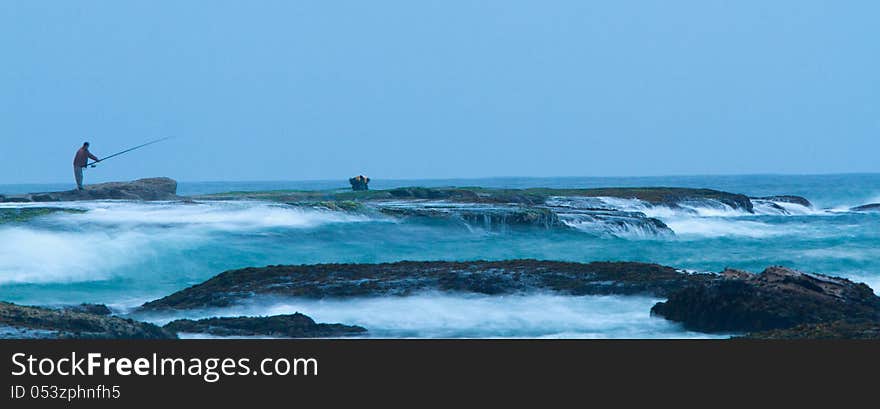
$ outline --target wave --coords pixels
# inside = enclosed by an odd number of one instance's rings
[[[598,236],[610,236],[629,239],[654,239],[673,236],[672,230],[664,229],[657,225],[646,219],[630,218],[620,218],[616,220],[598,220],[592,217],[581,215],[572,215],[560,214],[560,219],[562,223],[579,231],[588,233]]]
[[[808,230],[805,223],[787,222],[783,224],[765,217],[834,215],[829,210],[820,210],[794,203],[765,199],[752,199],[755,212],[734,208],[717,200],[705,199],[679,202],[674,206],[652,204],[638,199],[628,199],[609,197],[554,197],[547,204],[563,208],[602,209],[640,214],[647,218],[660,220],[677,236],[684,238],[694,237],[699,238],[737,237],[756,238],[763,238],[793,234],[816,233]],[[658,234],[637,224],[623,227],[619,235],[637,237],[663,237],[671,235]],[[597,227],[589,224],[575,227],[589,231]]]
[[[108,232],[60,232],[18,227],[0,228],[0,284],[21,283],[63,283],[104,280],[112,277],[112,271],[126,264],[133,263],[143,258],[153,256],[148,244],[155,239],[145,233],[130,231],[113,234]]]
[[[177,202],[145,203],[113,201],[115,202],[53,203],[53,206],[84,209],[85,213],[59,213],[40,217],[25,224],[4,225],[0,230],[0,284],[33,284],[95,282],[119,278],[128,279],[133,274],[171,274],[167,271],[134,272],[138,266],[165,264],[162,258],[172,254],[186,261],[183,251],[224,240],[221,236],[229,232],[257,233],[262,234],[268,229],[306,229],[332,223],[362,222],[372,220],[366,216],[351,215],[340,212],[296,208],[289,206],[249,202],[227,203],[202,203],[188,204]]]
[[[72,225],[87,223],[109,226],[129,227],[146,226],[173,227],[185,226],[221,230],[247,230],[271,228],[308,228],[330,223],[364,222],[374,220],[366,216],[326,210],[306,209],[281,204],[238,201],[234,202],[200,202],[192,203],[170,202],[147,203],[131,202],[96,202],[80,207],[88,211],[81,214],[51,216],[56,221]]]
[[[683,238],[688,238],[688,236],[696,236],[700,238],[715,238],[733,236],[752,238],[764,238],[778,236],[792,233],[791,229],[776,225],[755,221],[733,220],[717,218],[679,218],[671,220],[667,220],[666,223],[677,235]]]
[[[490,337],[513,338],[680,338],[704,337],[708,335],[685,331],[678,325],[666,320],[649,316],[649,309],[659,300],[647,297],[592,296],[580,297],[543,294],[500,296],[424,293],[406,297],[390,297],[337,300],[269,299],[223,309],[179,312],[171,315],[141,315],[135,317],[161,324],[179,318],[204,318],[214,316],[263,316],[301,312],[320,322],[360,325],[368,329],[368,336],[399,338],[486,338]]]

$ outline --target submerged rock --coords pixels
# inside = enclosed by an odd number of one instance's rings
[[[873,204],[868,204],[851,208],[850,210],[852,211],[861,212],[880,212],[880,203],[871,203]]]
[[[58,310],[38,307],[22,306],[4,302],[0,302],[0,326],[4,327],[2,334],[15,338],[26,336],[32,336],[42,338],[135,339],[154,339],[177,338],[174,334],[152,324],[117,317],[65,310]]]
[[[65,208],[45,207],[23,207],[21,208],[0,208],[0,224],[7,223],[21,223],[29,221],[37,217],[45,216],[57,213],[84,213],[86,210]]]
[[[87,185],[84,190],[74,190],[58,192],[36,193],[0,197],[0,202],[48,202],[119,199],[124,200],[174,200],[180,198],[176,195],[177,187],[177,182],[170,178],[161,177],[155,178],[141,179],[129,182],[115,182]]]
[[[280,265],[227,271],[199,284],[141,306],[141,310],[185,309],[229,306],[256,296],[283,296],[313,298],[338,298],[384,296],[404,296],[426,291],[477,293],[494,295],[541,291],[572,295],[634,295],[639,294],[663,297],[688,285],[712,279],[713,274],[684,274],[673,268],[652,264],[629,262],[610,262],[578,263],[532,260],[458,262],[436,261],[421,262],[407,261],[393,263],[369,264]]]
[[[880,322],[873,322],[869,321],[855,322],[842,320],[828,323],[820,323],[804,324],[789,328],[749,333],[739,338],[754,339],[857,339],[880,340]]]
[[[718,279],[687,287],[670,294],[667,301],[658,303],[651,309],[651,314],[682,323],[686,329],[704,332],[736,332],[759,331],[790,327],[808,323],[824,323],[842,320],[880,321],[880,300],[867,285],[850,281],[846,279],[805,273],[782,267],[770,267],[758,275],[736,270],[725,270]]]
[[[177,333],[183,332],[190,333],[203,333],[220,336],[261,336],[295,338],[341,337],[345,336],[360,335],[368,331],[363,327],[338,324],[315,323],[313,319],[301,313],[281,315],[263,317],[232,317],[201,319],[196,321],[187,319],[176,320],[167,324],[162,328]]]

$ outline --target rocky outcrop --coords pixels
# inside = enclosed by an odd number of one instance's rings
[[[676,188],[660,187],[652,187],[650,188],[610,188],[588,189],[583,190],[581,196],[626,198],[624,199],[637,199],[655,205],[661,205],[674,208],[686,203],[710,201],[721,203],[735,209],[753,213],[753,205],[748,196],[709,189]]]
[[[785,203],[791,203],[810,208],[814,207],[808,199],[800,196],[788,195],[776,195],[774,196],[756,197],[751,199],[763,200],[767,201]]]
[[[566,295],[643,295],[668,298],[651,308],[651,314],[681,323],[688,330],[713,333],[750,333],[749,337],[832,337],[834,333],[870,337],[875,324],[880,323],[880,299],[868,286],[841,278],[801,272],[782,267],[771,267],[759,274],[729,269],[719,273],[688,273],[661,265],[629,262],[578,263],[531,260],[448,262],[442,261],[359,264],[280,265],[227,271],[199,284],[141,306],[140,311],[175,310],[227,307],[261,297],[294,297],[315,299],[390,296],[405,296],[432,291],[499,295],[544,292]],[[208,332],[217,335],[269,335],[270,331],[240,328],[263,325],[251,318],[240,318],[230,321],[182,322],[175,324],[174,331]],[[782,329],[792,330],[788,332],[765,332]]]
[[[667,301],[658,303],[652,308],[651,314],[682,323],[686,329],[704,332],[748,332],[785,328],[808,323],[825,323],[843,320],[880,321],[880,300],[867,285],[840,278],[805,273],[782,267],[770,267],[758,275],[736,270],[727,270],[717,279],[686,287],[670,294]]]
[[[263,317],[232,317],[201,319],[196,321],[187,319],[173,321],[164,326],[165,329],[176,333],[202,333],[220,336],[236,337],[247,336],[261,336],[285,338],[316,338],[339,337],[361,335],[367,331],[364,327],[336,324],[316,323],[312,318],[300,313]]]
[[[533,226],[545,228],[566,227],[554,212],[545,208],[533,208],[516,206],[506,207],[479,208],[427,206],[378,206],[379,212],[391,216],[402,218],[426,218],[457,219],[471,225],[489,228],[504,226]]]
[[[778,203],[786,202],[811,205],[806,199],[795,196],[776,196],[753,200],[744,195],[708,189],[658,187],[634,188],[555,189],[549,188],[509,189],[470,187],[402,187],[385,190],[357,191],[291,191],[235,192],[198,196],[199,200],[227,200],[246,199],[284,202],[295,206],[313,206],[328,209],[366,213],[377,212],[391,217],[460,220],[471,226],[494,229],[510,226],[530,226],[542,228],[570,228],[593,234],[629,237],[664,236],[675,234],[662,220],[650,217],[638,210],[659,206],[675,209],[683,212],[700,213],[695,208],[731,209],[754,214],[756,205],[779,214],[791,214]],[[617,204],[607,198],[636,200],[641,202]]]
[[[81,303],[83,304],[76,305],[66,306],[62,308],[62,310],[70,312],[91,314],[96,315],[103,316],[107,316],[112,314],[110,308],[103,304],[97,304]]]
[[[180,198],[176,195],[177,187],[177,182],[169,178],[155,178],[141,179],[129,182],[113,182],[90,185],[85,186],[85,190],[74,190],[58,192],[36,193],[0,197],[0,202],[48,202],[69,201],[102,200],[114,199],[121,200],[174,200]]]
[[[880,340],[880,322],[873,322],[869,321],[855,322],[843,320],[826,323],[820,323],[804,324],[789,328],[750,333],[738,338],[753,339],[849,339],[874,340]]]
[[[417,200],[419,201],[406,201],[374,202],[370,206],[385,215],[400,218],[416,218],[458,220],[470,226],[496,230],[514,226],[524,226],[548,229],[574,229],[600,234],[620,235],[636,230],[647,235],[673,235],[672,230],[663,222],[639,212],[629,212],[610,209],[564,207],[547,205],[539,206],[532,206],[520,204],[494,204],[480,203],[470,204]]]
[[[544,291],[570,295],[630,295],[641,294],[663,297],[686,286],[713,279],[713,274],[685,274],[675,269],[654,264],[627,262],[611,262],[577,263],[530,260],[449,262],[443,261],[415,262],[411,261],[377,264],[348,264],[280,265],[227,271],[199,284],[141,306],[141,310],[185,309],[229,306],[257,296],[284,296],[314,298],[338,298],[380,296],[404,296],[426,291],[477,293],[495,295],[539,291]]]
[[[859,212],[880,212],[880,203],[871,203],[873,204],[868,204],[851,208],[850,210],[852,211]]]
[[[155,325],[117,317],[61,309],[59,310],[37,307],[21,306],[15,304],[0,302],[0,327],[4,327],[0,333],[16,338],[21,336],[16,334],[30,334],[42,338],[135,339],[154,339],[177,338],[174,334]]]
[[[686,203],[701,202],[717,202],[739,210],[753,213],[753,206],[748,196],[709,189],[678,188],[662,187],[630,188],[558,189],[546,188],[506,189],[471,187],[439,187],[435,188],[415,187],[404,187],[386,190],[352,191],[278,191],[256,192],[234,192],[197,196],[203,200],[219,200],[252,199],[289,202],[332,201],[354,200],[364,202],[388,200],[441,200],[462,203],[518,204],[532,206],[544,205],[551,197],[608,197],[640,200],[652,205],[676,207]]]

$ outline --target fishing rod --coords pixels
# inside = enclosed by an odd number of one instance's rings
[[[118,152],[95,161],[86,165],[93,168],[94,168],[97,163],[101,162],[106,160],[132,151],[146,146],[160,142],[166,140],[171,139],[171,137],[165,137],[163,138],[157,139],[125,150]]]

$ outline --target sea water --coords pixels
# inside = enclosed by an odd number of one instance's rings
[[[407,260],[494,260],[520,258],[577,261],[615,260],[653,262],[693,271],[718,271],[728,267],[758,272],[771,265],[782,265],[806,271],[846,277],[880,290],[880,213],[851,213],[851,207],[880,201],[880,174],[805,176],[705,176],[622,178],[509,178],[446,180],[374,180],[372,189],[406,186],[476,186],[512,188],[543,187],[564,188],[662,186],[712,188],[751,196],[800,195],[812,201],[813,208],[784,204],[786,211],[758,205],[754,214],[721,206],[696,205],[691,208],[652,207],[634,200],[604,199],[606,205],[622,210],[640,211],[665,222],[675,234],[655,236],[636,229],[598,233],[589,226],[573,225],[574,229],[488,229],[455,221],[400,219],[303,208],[258,201],[137,202],[117,201],[54,203],[49,206],[79,208],[83,213],[58,213],[19,223],[0,224],[0,300],[32,305],[103,303],[124,314],[138,305],[201,282],[225,270],[253,266],[338,262],[367,263]],[[268,315],[300,311],[320,322],[338,322],[366,326],[374,337],[703,337],[648,313],[656,299],[648,297],[573,297],[548,294],[531,294],[494,297],[470,294],[427,293],[409,297],[320,300],[287,299],[257,300],[226,309],[131,316],[162,324],[172,318],[241,315]],[[343,188],[346,181],[309,181],[305,182],[180,182],[179,195],[251,190]],[[0,185],[0,193],[58,190],[54,185]],[[1,207],[46,206],[46,204],[5,204]]]

